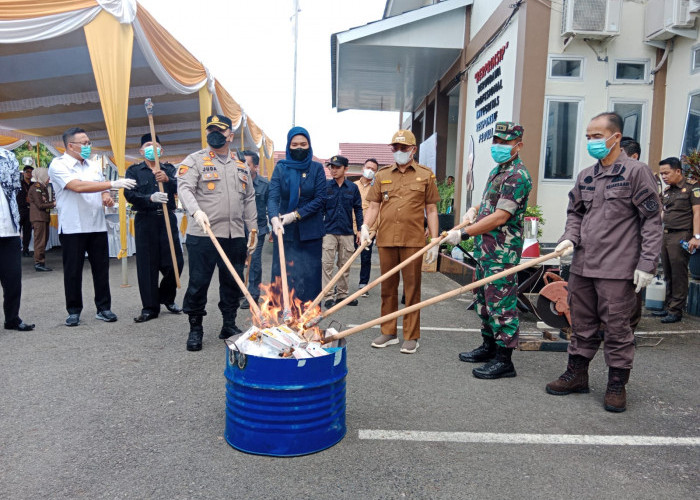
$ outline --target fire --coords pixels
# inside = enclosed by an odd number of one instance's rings
[[[268,285],[261,285],[261,295],[262,303],[260,307],[263,322],[272,325],[279,325],[284,323],[283,316],[284,307],[282,293],[282,285],[280,277],[276,277],[275,282]],[[320,329],[315,326],[310,328],[304,329],[301,319],[306,311],[305,320],[312,318],[321,314],[320,306],[316,305],[313,309],[309,310],[314,301],[309,301],[303,302],[295,296],[295,292],[292,288],[289,292],[290,296],[290,309],[292,320],[289,324],[290,327],[297,330],[299,334],[309,341],[319,341],[323,337]]]

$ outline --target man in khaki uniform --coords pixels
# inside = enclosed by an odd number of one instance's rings
[[[367,196],[370,205],[366,213],[365,222],[361,227],[361,242],[369,240],[369,230],[380,215],[377,237],[381,273],[385,273],[418,251],[425,246],[424,213],[427,214],[429,233],[434,238],[438,236],[437,202],[440,198],[437,188],[435,176],[430,169],[417,163],[412,159],[417,150],[414,134],[407,130],[400,130],[394,134],[391,143],[395,163],[381,169],[376,175],[375,182]],[[420,302],[421,272],[422,261],[417,259],[401,270],[407,307]],[[410,354],[416,352],[420,335],[420,311],[404,315],[403,322],[404,341],[401,348],[402,353]],[[398,273],[381,283],[381,314],[385,315],[398,310],[398,290],[399,278]],[[396,319],[382,324],[382,335],[373,341],[372,347],[382,348],[398,343]],[[437,258],[438,247],[434,246],[428,251],[426,260],[429,264]]]
[[[359,180],[355,181],[361,196],[363,215],[365,218],[369,207],[369,202],[367,199],[367,195],[374,183],[374,179],[379,167],[377,160],[373,158],[365,160],[362,177]],[[360,255],[361,266],[360,270],[359,289],[363,288],[369,283],[371,267],[371,260],[373,243],[370,243]],[[371,228],[370,226],[370,231],[376,231],[378,224],[378,219]],[[355,233],[358,233],[356,221],[354,220]],[[370,293],[364,292],[361,297],[368,297]],[[359,245],[359,236],[355,246],[356,250]]]
[[[215,267],[219,267],[220,295],[219,307],[223,317],[223,324],[219,338],[224,339],[241,332],[235,325],[241,292],[205,230],[209,226],[238,274],[242,276],[246,255],[245,225],[249,230],[247,249],[249,254],[255,249],[257,236],[257,213],[255,201],[255,194],[249,169],[228,146],[233,138],[230,119],[222,115],[212,115],[207,120],[206,127],[208,147],[190,155],[178,167],[178,196],[187,212],[197,223],[188,225],[186,241],[189,267],[189,282],[183,304],[183,311],[189,315],[190,330],[186,350],[195,351],[201,350],[203,333],[202,320],[206,314],[207,292]]]

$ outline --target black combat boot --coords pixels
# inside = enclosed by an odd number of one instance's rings
[[[630,369],[611,368],[609,370],[608,383],[604,400],[604,409],[611,412],[624,412],[626,409],[626,391],[625,386],[629,379]]]
[[[203,316],[189,316],[190,331],[186,346],[188,351],[198,351],[202,349],[203,327],[202,328]]]
[[[473,369],[472,373],[476,378],[485,379],[496,379],[506,377],[514,377],[517,375],[511,359],[513,349],[504,347],[497,345],[495,358],[492,359],[483,366],[478,368]]]
[[[481,346],[471,351],[460,353],[459,358],[461,361],[473,363],[482,363],[490,360],[494,358],[496,354],[496,343],[494,338],[486,335],[482,334],[483,342]]]
[[[242,331],[235,325],[235,321],[224,321],[222,328],[219,335],[219,339],[226,339],[232,336],[242,333]]]
[[[569,355],[568,362],[566,370],[558,379],[551,382],[546,385],[546,392],[553,395],[566,395],[572,393],[589,393],[588,376],[588,369],[590,360],[580,355]]]

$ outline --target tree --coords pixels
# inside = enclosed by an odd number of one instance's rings
[[[28,142],[13,150],[20,164],[20,169],[24,168],[22,161],[23,158],[30,157],[34,160],[34,167],[40,166],[43,167],[48,167],[54,156],[46,147],[44,144],[39,143],[38,147],[39,151],[39,162],[37,162],[37,147],[32,145]]]

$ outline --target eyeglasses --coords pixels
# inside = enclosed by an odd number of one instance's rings
[[[76,142],[72,141],[69,143],[75,144],[79,144],[85,146],[90,146],[92,145],[91,141],[83,142]]]
[[[402,144],[392,144],[391,147],[392,152],[400,151],[405,152],[405,151],[409,151],[413,146]]]

